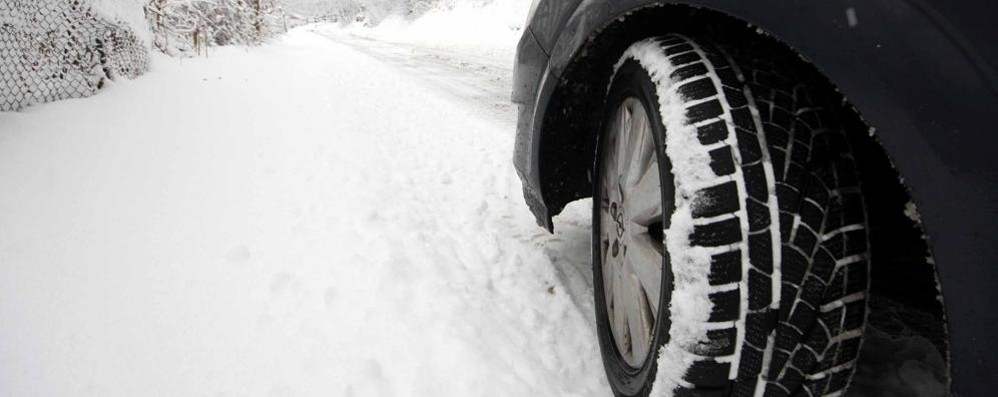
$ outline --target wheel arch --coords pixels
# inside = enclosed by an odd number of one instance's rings
[[[996,300],[996,293],[986,287],[998,280],[998,271],[982,268],[998,258],[996,251],[981,234],[997,217],[988,213],[988,203],[998,203],[997,188],[969,188],[995,177],[996,161],[978,148],[944,142],[940,131],[960,132],[987,148],[982,128],[998,126],[998,117],[987,109],[998,106],[994,77],[987,65],[975,63],[962,47],[947,42],[948,33],[911,6],[898,13],[912,12],[922,17],[911,23],[924,30],[906,40],[894,36],[905,27],[890,24],[911,15],[889,16],[882,26],[856,33],[849,12],[837,5],[838,15],[812,21],[805,17],[789,24],[780,22],[780,15],[828,15],[819,12],[824,5],[798,6],[763,17],[746,11],[747,5],[724,6],[730,1],[677,2],[668,4],[626,0],[611,7],[603,2],[588,2],[559,29],[571,33],[548,39],[543,32],[534,32],[540,42],[550,45],[547,75],[538,88],[539,96],[535,112],[537,182],[548,222],[570,202],[590,196],[595,146],[606,84],[615,62],[630,43],[651,36],[672,32],[718,36],[762,33],[781,47],[796,54],[855,107],[857,128],[870,133],[853,137],[862,167],[875,169],[865,190],[877,198],[870,203],[874,244],[883,247],[873,275],[874,292],[914,305],[940,320],[939,326],[920,330],[945,352],[956,351],[955,371],[961,382],[957,391],[971,394],[987,384],[987,373],[994,360],[966,341],[956,340],[957,346],[950,346],[936,261],[950,267],[941,275],[951,307],[958,309],[950,315],[958,336],[972,337],[995,331],[998,320],[994,306],[969,310],[964,305]],[[934,69],[922,63],[893,74],[897,62],[920,48],[913,40],[923,40],[928,51],[920,57],[955,59],[952,64]],[[950,97],[977,98],[976,104],[957,109],[940,99]],[[977,206],[954,205],[945,194],[956,191],[966,195]],[[945,109],[945,120],[926,118],[925,109]],[[972,225],[955,225],[952,217],[976,217]],[[976,154],[971,166],[962,161],[966,151]],[[975,169],[973,173],[954,179],[953,171]],[[835,47],[835,40],[852,40],[849,44]],[[927,85],[914,82],[929,78],[936,79]],[[872,9],[866,18],[883,9]],[[916,204],[922,216],[913,214]],[[872,63],[854,62],[859,57]],[[968,273],[982,276],[977,281]],[[930,233],[923,231],[923,220]]]

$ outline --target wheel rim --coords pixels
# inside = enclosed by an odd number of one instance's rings
[[[611,332],[618,351],[626,363],[633,367],[640,367],[649,355],[657,321],[663,273],[664,243],[662,238],[663,212],[660,172],[650,119],[643,105],[638,99],[632,97],[624,100],[617,109],[607,133],[600,176],[600,239],[604,296]]]

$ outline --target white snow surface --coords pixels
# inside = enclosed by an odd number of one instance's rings
[[[154,72],[136,80],[115,83],[99,96],[32,107],[20,113],[0,113],[0,333],[0,395],[21,396],[335,395],[340,396],[555,396],[608,395],[594,332],[587,202],[572,205],[559,220],[559,232],[552,236],[537,227],[521,198],[520,185],[509,161],[515,128],[509,108],[484,109],[420,76],[420,71],[382,61],[305,28],[261,48],[220,48],[207,59],[176,60],[156,55]]]

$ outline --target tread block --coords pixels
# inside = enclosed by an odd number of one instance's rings
[[[849,330],[860,328],[865,322],[866,310],[866,304],[865,300],[852,302],[847,304],[845,311],[846,315],[845,320],[845,327]]]
[[[857,293],[866,291],[869,283],[868,262],[864,260],[864,261],[854,263],[847,265],[848,267],[846,279],[848,283],[845,288],[845,295],[851,295]]]
[[[786,129],[783,126],[770,123],[765,126],[767,131],[765,131],[767,144],[773,147],[783,148],[788,145],[790,136]]]
[[[694,47],[691,44],[685,43],[681,44],[666,47],[664,52],[668,56],[694,51]]]
[[[847,340],[840,342],[837,356],[833,366],[846,364],[853,360],[858,356],[860,347],[860,338],[855,338]]]
[[[820,129],[822,126],[821,122],[818,116],[818,110],[813,110],[811,111],[807,111],[799,114],[797,118],[807,126],[809,130],[813,130]]]
[[[725,146],[711,151],[709,154],[711,158],[711,165],[712,171],[718,176],[724,176],[733,174],[736,169],[734,158],[733,158],[731,149],[729,146]]]
[[[803,252],[808,253],[814,252],[815,247],[817,244],[817,236],[808,229],[800,226],[796,231],[793,243],[794,246],[802,250]]]
[[[793,117],[790,113],[783,108],[776,106],[778,107],[773,107],[771,119],[771,123],[780,126],[784,126],[788,127],[791,125]]]
[[[710,45],[705,45],[701,47],[708,59],[713,65],[717,65],[720,67],[729,64],[727,58]]]
[[[788,184],[792,186],[801,186],[807,173],[801,165],[791,163],[787,168],[786,172],[783,180]]]
[[[817,362],[817,358],[812,352],[807,349],[799,349],[795,351],[793,357],[791,361],[792,365],[800,370],[810,373],[813,368]]]
[[[859,186],[859,178],[856,170],[853,164],[845,161],[841,161],[836,164],[836,172],[839,179],[840,186]]]
[[[711,261],[710,273],[708,277],[710,285],[722,285],[729,284],[741,281],[741,250],[714,255]]]
[[[775,311],[769,309],[756,312],[751,312],[746,315],[745,328],[745,340],[751,345],[759,347],[765,347],[768,343],[768,337],[775,330],[777,323],[777,316]]]
[[[743,166],[742,169],[745,180],[745,185],[748,196],[753,198],[761,202],[768,202],[769,194],[769,186],[767,182],[764,165],[760,162],[750,166]],[[746,147],[739,142],[739,148]],[[745,162],[744,151],[742,161]],[[756,148],[758,146],[756,141]]]
[[[801,287],[799,300],[806,302],[812,306],[816,306],[816,304],[822,297],[826,295],[826,285],[814,275],[812,274],[807,276],[804,283]],[[794,324],[799,326],[802,324]]]
[[[780,383],[775,383],[771,382],[766,385],[764,393],[764,396],[769,397],[789,397],[791,394],[780,385],[783,381],[781,378]]]
[[[697,205],[693,206],[692,210],[692,214],[694,218],[714,217],[726,214],[734,213],[740,209],[737,186],[736,181],[730,181],[725,183],[700,190],[697,195],[698,195]]]
[[[723,89],[724,96],[730,107],[735,108],[740,108],[748,106],[748,102],[744,92],[731,87],[732,86],[724,86]]]
[[[723,120],[718,120],[716,121],[697,128],[698,137],[701,144],[706,145],[713,144],[724,140],[728,138],[728,128],[727,123]]]
[[[703,246],[707,247],[728,245],[737,243],[742,240],[742,233],[738,217],[729,219],[709,224],[695,226],[694,231],[690,237],[691,244],[698,246]]]
[[[776,339],[776,345],[777,349],[782,349],[788,351],[792,351],[798,344],[802,342],[803,336],[798,330],[786,323],[780,323],[777,328]],[[777,360],[777,355],[774,354],[773,362],[778,366],[782,366],[786,361]],[[782,356],[785,359],[789,359],[791,356],[783,351]]]
[[[801,165],[805,165],[808,163],[808,159],[811,154],[810,148],[799,142],[798,141],[790,157],[792,162]]]
[[[730,363],[720,363],[713,360],[698,360],[693,362],[687,372],[682,378],[686,381],[699,387],[718,388],[728,385],[728,377],[730,370]]]
[[[791,367],[787,367],[783,374],[782,378],[780,380],[780,385],[800,385],[804,380],[804,374],[799,370],[795,368]],[[779,395],[778,393],[773,395]],[[787,393],[782,395],[788,395]]]
[[[800,196],[799,190],[795,187],[784,182],[776,182],[776,191],[778,199],[779,210],[786,213],[792,218],[792,214],[795,213],[799,206]],[[789,228],[787,230],[789,233]]]
[[[741,360],[738,371],[738,378],[746,378],[755,377],[760,372],[763,360],[763,353],[762,351],[751,346],[745,345],[741,352]]]
[[[810,201],[802,202],[798,213],[802,223],[807,225],[816,231],[821,229],[825,216],[825,212],[819,207]],[[799,227],[798,232],[801,230]]]
[[[799,285],[791,284],[786,281],[786,273],[784,273],[784,280],[781,285],[782,289],[781,291],[780,314],[779,321],[787,321],[790,313],[790,308],[792,308],[794,303],[797,298],[797,294],[799,290]]]
[[[737,128],[745,129],[747,134],[754,135],[755,131],[755,124],[754,119],[748,107],[743,107],[745,108],[732,109],[731,114],[732,120]]]
[[[810,148],[813,135],[811,127],[804,122],[798,119],[795,119],[791,127],[793,137],[795,144],[804,146]]]
[[[761,310],[767,307],[771,304],[772,294],[772,282],[770,276],[764,274],[753,268],[749,270],[748,276],[749,298],[749,311]]]
[[[760,165],[760,161],[762,161],[762,150],[759,146],[759,141],[751,130],[747,130],[743,128],[735,128],[735,133],[738,137],[738,153],[742,156],[741,161],[741,165],[755,164]]]
[[[753,234],[749,236],[749,250],[750,262],[754,269],[768,275],[772,274],[774,260],[773,255],[772,236],[770,230],[765,231],[757,234]]]
[[[787,212],[781,211],[779,217],[780,224],[781,238],[782,242],[785,243],[789,242],[790,236],[790,232],[793,226],[794,216]],[[782,202],[782,198],[780,201]]]
[[[747,211],[749,227],[749,232],[757,232],[768,228],[771,224],[770,212],[769,207],[755,200],[747,200]]]
[[[784,348],[777,347],[777,350],[774,351],[771,359],[769,368],[768,379],[778,379],[780,373],[785,365],[790,359],[790,355]]]
[[[844,234],[845,240],[844,255],[847,256],[862,254],[868,251],[866,231],[864,228],[859,230],[851,231]]]
[[[844,308],[836,308],[836,309],[823,313],[819,314],[820,319],[822,320],[827,328],[829,335],[838,335],[841,331],[841,323],[844,312]]]
[[[674,71],[669,77],[675,81],[682,81],[691,79],[700,76],[706,76],[708,73],[708,68],[702,62],[694,64],[683,66]]]
[[[731,87],[740,88],[742,85],[733,69],[726,66],[722,67],[715,63],[716,68],[715,71],[719,79],[724,86]],[[742,95],[744,98],[744,93]]]
[[[678,88],[677,91],[685,100],[697,100],[709,98],[718,94],[717,90],[712,79],[704,78],[683,85]]]
[[[753,376],[753,377],[740,378],[734,383],[730,397],[754,397],[755,389],[757,382],[757,378]]]
[[[795,109],[793,96],[787,93],[788,91],[775,91],[773,97],[772,103],[780,108],[787,109]],[[794,90],[789,92],[797,92],[796,87]]]
[[[844,281],[845,279],[845,269],[843,268],[835,272],[835,273],[828,285],[827,289],[825,292],[825,298],[828,302],[840,299],[846,295],[846,290]]]
[[[708,296],[713,305],[712,311],[708,321],[713,322],[733,321],[738,319],[740,311],[740,289],[736,289],[728,291],[713,293]]]
[[[706,120],[716,118],[722,115],[724,112],[723,108],[719,100],[710,101],[689,107],[686,111],[686,118],[689,123],[695,123]]]
[[[785,169],[786,153],[783,149],[774,147],[770,147],[770,155],[773,166],[775,178],[778,183],[783,180]]]
[[[852,372],[850,371],[840,371],[833,374],[830,378],[828,387],[829,391],[839,391],[844,389],[848,384],[851,378]]]
[[[829,384],[830,378],[828,377],[819,379],[806,381],[808,382],[805,385],[805,390],[809,391],[811,395],[817,397],[821,396],[825,396],[827,388]]]
[[[696,348],[695,354],[703,356],[716,357],[731,355],[735,352],[737,336],[737,328],[727,328],[725,329],[708,330],[707,335],[707,342],[701,343]],[[728,376],[725,373],[725,378]]]
[[[794,308],[788,319],[788,324],[800,330],[809,329],[814,322],[816,317],[816,306],[810,302],[801,299]],[[794,330],[794,334],[797,340],[801,340],[804,337]]]
[[[659,41],[660,46],[664,47],[676,45],[686,43],[689,41],[682,37],[669,35],[671,36],[667,36]]]
[[[823,248],[819,248],[814,257],[811,267],[811,274],[821,280],[829,280],[835,267],[835,260],[829,251]]]
[[[799,251],[785,247],[782,251],[782,281],[788,283],[799,286],[802,282],[807,271],[809,263],[808,258],[804,257]]]
[[[676,66],[689,64],[694,62],[701,61],[700,55],[695,52],[690,51],[686,53],[681,54],[670,57],[670,62]]]

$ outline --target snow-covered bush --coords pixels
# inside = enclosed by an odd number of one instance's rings
[[[287,26],[282,3],[278,0],[152,0],[146,7],[146,14],[153,33],[153,45],[163,52],[176,56],[187,56],[205,51],[208,47],[238,44],[257,44],[274,35],[286,31]]]

